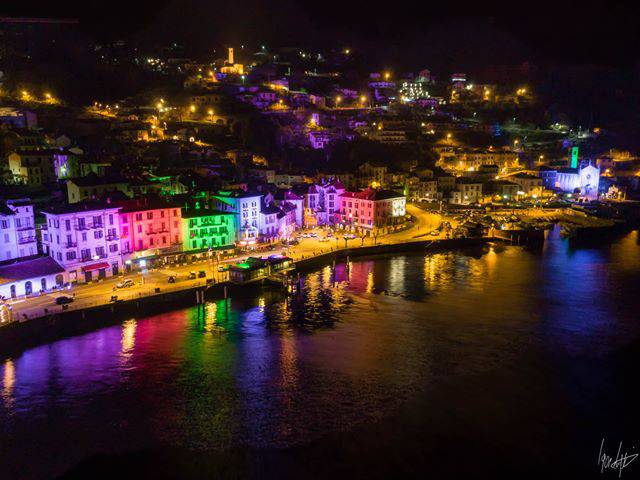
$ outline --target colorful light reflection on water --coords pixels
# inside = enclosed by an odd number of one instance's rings
[[[0,363],[0,433],[5,448],[0,449],[0,463],[9,478],[46,478],[65,469],[92,453],[140,450],[160,445],[207,451],[242,444],[260,447],[287,447],[358,428],[374,428],[372,436],[392,450],[395,443],[423,448],[434,435],[503,450],[503,443],[517,445],[518,453],[541,457],[556,443],[589,446],[603,434],[626,430],[614,421],[627,414],[612,359],[639,339],[635,300],[640,292],[640,249],[636,231],[610,244],[599,248],[572,248],[568,242],[553,237],[541,251],[495,245],[469,251],[359,260],[328,267],[301,277],[301,295],[290,297],[264,290],[257,295],[209,302],[202,308],[186,309],[146,318],[128,319],[122,324],[35,348]],[[403,424],[420,425],[420,434],[398,432]],[[38,463],[31,460],[44,450],[50,453]]]

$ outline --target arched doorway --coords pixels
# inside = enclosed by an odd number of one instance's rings
[[[11,298],[16,298],[17,296],[16,290],[16,286],[15,285],[11,285],[10,290],[10,294]]]
[[[32,283],[31,281],[27,281],[26,283],[25,281],[25,295],[30,295],[32,292]]]
[[[41,290],[44,291],[47,289],[47,283],[46,278],[42,278],[41,281]]]
[[[62,274],[58,274],[57,276],[56,274],[55,281],[57,286],[62,287],[64,282],[63,276]]]

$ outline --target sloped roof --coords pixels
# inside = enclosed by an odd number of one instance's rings
[[[36,279],[49,275],[61,273],[66,270],[56,262],[53,258],[46,256],[18,261],[8,264],[0,265],[0,285],[23,280]]]
[[[340,195],[342,197],[352,198],[356,199],[369,200],[376,201],[389,199],[394,198],[401,198],[405,196],[392,190],[374,189],[369,188],[359,192],[346,192]]]

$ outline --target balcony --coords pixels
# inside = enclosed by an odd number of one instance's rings
[[[77,247],[77,243],[75,242],[66,242],[62,245],[66,248],[72,248]]]
[[[106,240],[108,241],[112,241],[120,239],[118,235],[106,235]]]
[[[16,227],[17,232],[18,231],[22,231],[29,230],[36,228],[32,225],[23,225]]]
[[[31,243],[36,241],[35,237],[21,237],[23,238],[18,238],[18,243],[21,244]]]
[[[85,224],[77,224],[74,226],[75,230],[82,231],[88,230],[91,228]]]

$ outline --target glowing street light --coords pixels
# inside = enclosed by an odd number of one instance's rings
[[[190,105],[190,110],[193,114],[194,113],[196,112],[196,106],[194,105]]]
[[[390,78],[390,74],[389,72],[385,72],[384,75],[385,80],[388,80]]]

